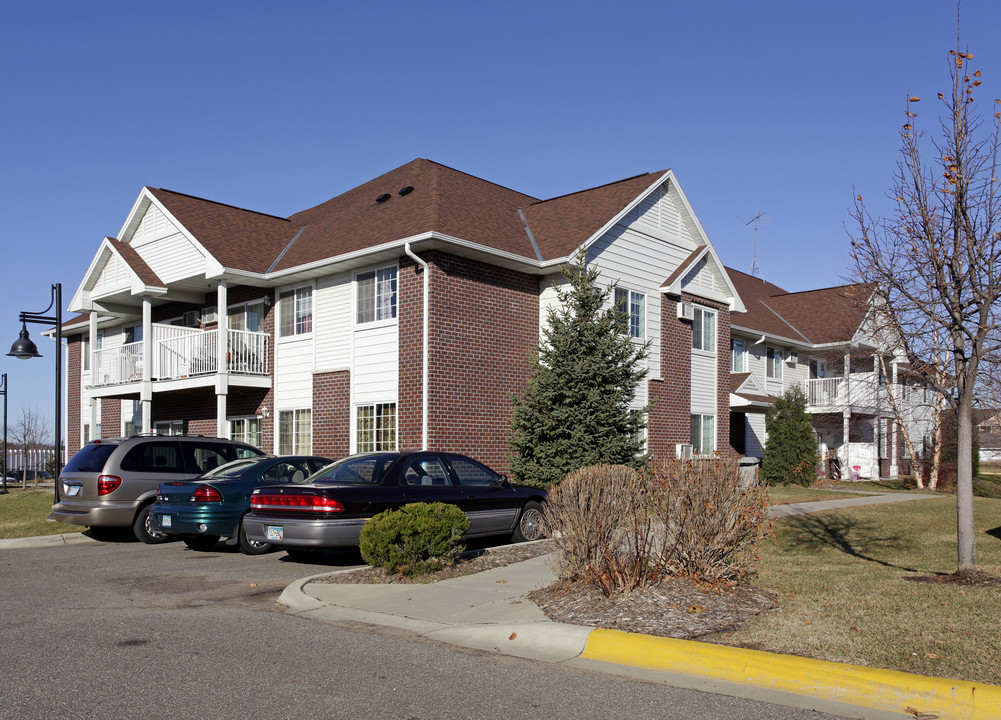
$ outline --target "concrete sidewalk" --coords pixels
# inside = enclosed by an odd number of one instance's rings
[[[552,622],[525,595],[556,580],[547,555],[493,570],[429,584],[395,585],[360,585],[322,582],[330,573],[305,578],[288,586],[279,600],[290,613],[332,624],[361,623],[390,627],[454,645],[549,662],[558,662],[677,686],[732,695],[855,718],[882,718],[927,717],[985,720],[1001,717],[1001,687],[936,678],[691,641],[677,640]],[[854,506],[909,501],[937,496],[890,493],[773,507],[773,518]]]

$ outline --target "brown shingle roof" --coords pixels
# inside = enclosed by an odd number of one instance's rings
[[[108,237],[107,240],[144,284],[148,286],[166,287],[164,283],[141,257],[135,249],[127,243],[122,242],[114,238]]]
[[[281,259],[275,270],[285,269],[428,232],[434,231],[534,259],[535,255],[517,210],[534,202],[534,198],[424,159],[417,159],[319,205],[291,216],[292,223],[306,228]],[[412,192],[401,196],[399,190],[412,186]],[[375,199],[387,193],[390,198],[380,203]]]
[[[872,286],[860,284],[791,293],[761,279],[730,268],[725,269],[745,304],[748,312],[732,316],[733,324],[761,332],[816,344],[847,342],[853,338],[865,317],[867,301],[872,291]]]
[[[155,198],[225,267],[261,273],[266,272],[276,258],[299,230],[299,226],[285,219],[235,207],[163,189],[148,188]]]
[[[658,173],[646,173],[598,187],[538,202],[523,209],[531,230],[544,260],[567,257],[651,185],[655,180],[667,171]]]

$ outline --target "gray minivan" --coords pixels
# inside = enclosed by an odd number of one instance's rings
[[[112,537],[114,528],[130,527],[141,542],[152,544],[166,541],[170,538],[159,531],[149,514],[160,482],[191,480],[218,466],[236,459],[264,455],[261,450],[251,445],[226,439],[195,436],[135,436],[128,438],[106,438],[93,441],[79,450],[61,471],[60,478],[60,501],[52,507],[52,518],[67,524],[89,526],[91,534],[98,539]]]

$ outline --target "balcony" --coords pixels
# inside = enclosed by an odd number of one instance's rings
[[[169,381],[217,374],[223,368],[232,375],[269,376],[268,347],[270,339],[269,334],[239,330],[223,330],[226,334],[226,358],[219,358],[218,337],[219,330],[202,331],[170,325],[153,324],[153,331],[151,379],[155,381]],[[94,351],[91,385],[95,388],[137,383],[143,379],[142,341]]]
[[[875,373],[869,372],[851,373],[848,377],[823,378],[808,380],[805,385],[808,409],[814,412],[831,411],[849,409],[865,409],[870,410],[877,407],[882,401],[885,405],[885,387],[879,383]]]

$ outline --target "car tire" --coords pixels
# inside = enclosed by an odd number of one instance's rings
[[[542,505],[535,501],[528,501],[523,508],[512,536],[512,542],[526,542],[539,540],[544,537],[543,527],[544,513]]]
[[[323,553],[322,550],[295,548],[285,548],[286,552],[291,559],[297,562],[308,563],[315,563],[319,560]]]
[[[238,544],[240,552],[247,555],[258,555],[270,552],[273,548],[272,543],[252,541],[247,537],[243,521],[241,520],[238,531]]]
[[[146,544],[158,544],[168,542],[171,538],[157,529],[155,522],[151,514],[152,502],[141,508],[134,521],[132,526],[134,534],[138,540]]]
[[[212,550],[220,540],[220,536],[213,536],[206,535],[202,536],[191,536],[182,538],[185,545],[192,550],[203,552]]]
[[[99,541],[109,541],[117,539],[123,535],[122,529],[118,527],[108,526],[90,526],[87,531],[92,538]]]

